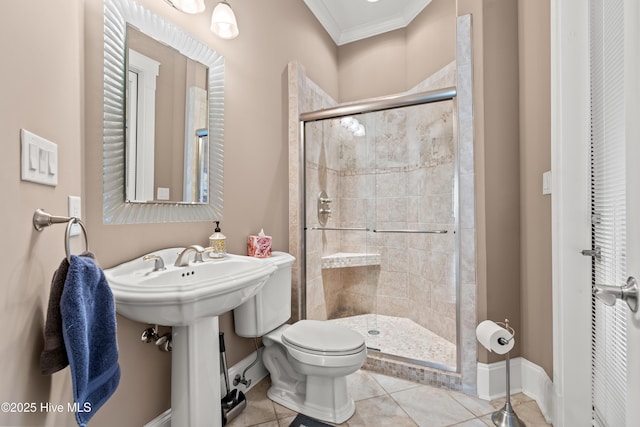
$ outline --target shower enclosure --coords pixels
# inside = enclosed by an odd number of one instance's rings
[[[304,211],[301,216],[304,222],[301,298],[302,317],[332,321],[349,326],[363,335],[372,354],[448,371],[457,371],[459,367],[459,273],[458,156],[455,98],[455,87],[315,111],[301,115],[304,201]]]

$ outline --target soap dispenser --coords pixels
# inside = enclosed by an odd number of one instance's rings
[[[212,248],[210,254],[210,258],[221,258],[226,256],[226,235],[222,234],[221,230],[219,226],[219,221],[215,221],[216,227],[213,234],[209,238],[209,246]]]

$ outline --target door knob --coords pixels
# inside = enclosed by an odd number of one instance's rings
[[[621,299],[625,301],[629,307],[630,310],[634,313],[638,311],[638,306],[639,288],[636,279],[632,276],[630,276],[627,281],[626,285],[621,287],[617,286],[601,285],[594,285],[592,289],[592,294],[605,304],[611,306],[615,305],[617,299]]]

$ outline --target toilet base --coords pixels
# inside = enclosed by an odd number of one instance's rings
[[[281,333],[286,326],[262,339],[265,346],[262,355],[263,362],[270,375],[272,384],[267,393],[270,399],[296,412],[324,421],[340,424],[349,419],[355,413],[355,403],[348,393],[346,376],[356,371],[363,363],[366,353],[362,354],[362,360],[356,365],[336,369],[324,368],[302,364],[289,357],[286,350],[279,342]],[[315,375],[319,371],[324,375]],[[331,377],[330,373],[337,374]]]
[[[269,388],[267,395],[271,400],[291,410],[319,420],[340,424],[351,418],[355,411],[355,404],[352,398],[347,394],[346,377],[320,377],[308,376],[305,384],[298,384],[294,389],[304,388],[304,392],[295,393],[288,389],[281,388],[274,384]],[[314,393],[313,390],[319,390],[323,392]]]

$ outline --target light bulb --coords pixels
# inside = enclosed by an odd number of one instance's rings
[[[211,23],[211,31],[223,39],[232,39],[238,36],[239,31],[235,15],[229,4],[223,1],[217,4],[213,11]]]

